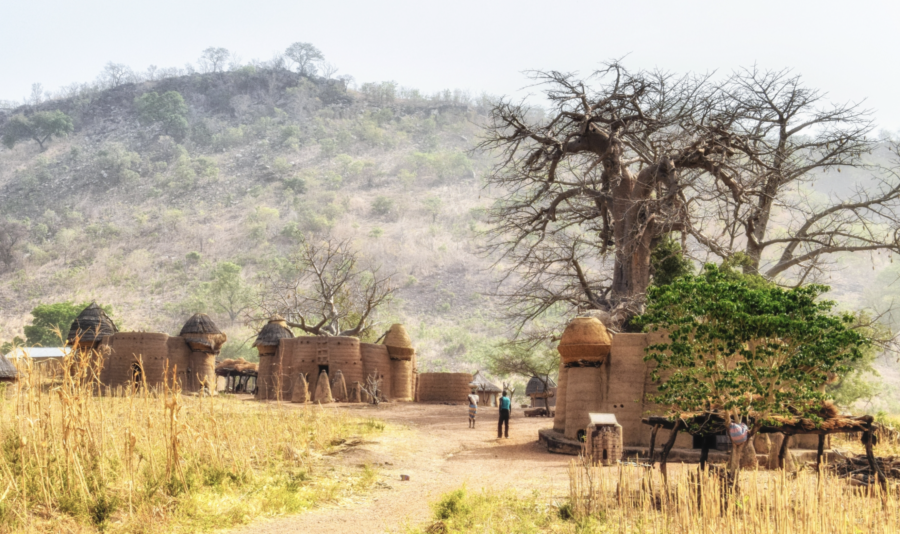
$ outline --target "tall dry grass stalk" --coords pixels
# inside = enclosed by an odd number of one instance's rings
[[[141,382],[126,388],[106,388],[97,381],[103,360],[97,353],[85,358],[74,353],[63,360],[61,372],[50,372],[28,360],[20,361],[20,378],[17,389],[0,398],[0,532],[92,532],[97,531],[142,532],[173,531],[181,527],[193,531],[245,522],[258,515],[295,512],[357,490],[373,480],[370,470],[342,471],[323,467],[323,455],[351,436],[376,431],[377,427],[321,408],[247,402],[228,397],[183,397],[176,382],[154,389]]]
[[[900,529],[900,495],[895,483],[886,494],[877,483],[869,488],[855,488],[825,472],[819,474],[807,471],[792,475],[785,472],[743,470],[737,491],[713,471],[699,472],[694,465],[670,471],[667,485],[658,471],[637,466],[593,467],[574,460],[569,466],[571,514],[576,518],[593,518],[604,527],[604,532],[755,534],[777,532],[804,534],[837,533],[894,533]]]

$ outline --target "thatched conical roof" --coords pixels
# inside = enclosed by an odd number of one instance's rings
[[[384,345],[387,346],[389,354],[393,359],[399,359],[406,360],[412,357],[415,352],[410,338],[402,324],[393,324],[389,330],[383,342]]]
[[[14,364],[10,361],[2,354],[0,354],[0,379],[14,379],[18,376],[18,372]]]
[[[88,307],[83,310],[75,319],[72,324],[68,333],[67,340],[67,345],[75,344],[76,339],[85,343],[92,343],[102,338],[110,336],[118,332],[117,327],[106,313],[96,302],[92,302]]]
[[[181,330],[179,335],[183,338],[196,349],[203,347],[217,353],[228,337],[222,332],[208,315],[203,313],[196,313],[188,319]]]
[[[277,346],[281,339],[290,338],[294,337],[293,333],[287,325],[283,317],[279,315],[274,315],[260,331],[252,347],[263,346]]]
[[[552,388],[556,387],[556,383],[552,379],[545,376],[540,378],[536,376],[532,376],[526,386],[525,395],[528,396],[535,394],[544,393],[544,382],[540,379],[543,378],[548,382],[548,387]]]
[[[496,393],[500,393],[502,392],[501,388],[490,382],[480,371],[475,373],[469,387],[476,388],[478,392]]]

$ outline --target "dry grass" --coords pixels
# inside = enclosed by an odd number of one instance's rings
[[[219,397],[182,397],[177,386],[153,390],[143,387],[94,394],[99,390],[94,366],[71,359],[63,364],[70,371],[50,379],[26,363],[17,392],[0,395],[0,532],[194,532],[244,523],[260,516],[295,513],[364,489],[374,482],[374,471],[339,466],[331,457],[349,437],[380,431],[384,427],[318,408],[299,409]]]
[[[895,533],[900,522],[900,493],[894,484],[886,494],[878,485],[867,488],[854,488],[842,480],[808,471],[793,476],[785,472],[743,471],[739,490],[726,489],[722,479],[713,472],[699,473],[694,465],[670,472],[667,486],[658,471],[635,466],[587,467],[575,461],[570,467],[570,489],[567,501],[555,503],[537,493],[518,495],[513,492],[475,494],[462,489],[448,494],[435,505],[435,521],[419,532],[434,533],[477,532],[494,533],[605,532],[614,533],[794,533]]]

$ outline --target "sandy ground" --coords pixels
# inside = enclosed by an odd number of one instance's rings
[[[465,485],[470,490],[500,491],[511,488],[521,491],[540,491],[545,498],[562,500],[568,492],[567,466],[573,457],[548,453],[537,442],[538,429],[553,426],[549,418],[525,418],[520,409],[513,412],[510,424],[510,438],[498,440],[496,436],[497,408],[481,408],[475,430],[467,428],[467,406],[391,403],[377,408],[359,405],[344,405],[333,408],[349,411],[362,417],[373,417],[385,420],[393,425],[389,431],[345,452],[343,461],[376,465],[379,470],[379,481],[371,492],[347,502],[314,510],[300,515],[253,523],[232,532],[236,534],[341,533],[352,532],[360,534],[404,531],[407,527],[427,522],[432,518],[431,505],[444,493]],[[400,474],[410,476],[410,481],[400,481]]]

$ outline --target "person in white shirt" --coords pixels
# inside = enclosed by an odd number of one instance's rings
[[[472,388],[471,392],[468,396],[469,406],[469,427],[474,429],[475,424],[477,409],[478,402],[479,398],[474,388]]]

